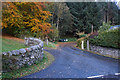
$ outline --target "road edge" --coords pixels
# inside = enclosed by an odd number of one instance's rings
[[[113,57],[109,55],[103,55],[97,52],[92,51],[88,50],[90,51],[82,49],[78,47],[76,47],[77,45],[72,46],[81,50],[89,52],[95,54],[106,57],[115,59],[120,60],[120,58]]]

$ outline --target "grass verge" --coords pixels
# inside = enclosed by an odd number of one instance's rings
[[[18,78],[31,74],[39,71],[48,67],[54,60],[54,56],[49,53],[45,51],[44,52],[44,57],[42,61],[40,62],[38,62],[30,66],[26,66],[21,68],[17,70],[11,71],[13,72],[2,73],[2,79],[7,78]]]
[[[56,49],[57,47],[55,43],[50,42],[49,41],[47,46],[46,42],[44,42],[44,47],[47,48],[45,47],[49,48]]]
[[[8,39],[2,38],[2,52],[6,52],[19,49],[23,48],[27,48],[29,46],[25,46],[24,44],[17,41]]]

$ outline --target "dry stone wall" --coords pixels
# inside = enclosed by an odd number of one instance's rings
[[[37,61],[41,61],[43,58],[43,41],[39,40],[41,39],[33,38],[25,38],[25,45],[29,46],[31,47],[27,48],[16,50],[5,52],[2,53],[2,60],[3,68],[2,66],[3,70],[2,68],[3,72],[4,72],[18,69],[26,65],[31,65]]]
[[[94,52],[97,52],[102,55],[114,58],[118,59],[119,57],[120,59],[120,49],[117,49],[104,47],[92,45],[90,45],[90,50]]]

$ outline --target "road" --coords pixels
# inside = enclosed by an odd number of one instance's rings
[[[24,77],[25,78],[86,78],[91,76],[104,75],[109,75],[113,74],[118,73],[118,60],[110,58],[105,57],[98,55],[83,51],[72,46],[76,43],[70,43],[68,44],[62,44],[58,47],[60,48],[54,49],[50,49],[46,50],[48,49],[45,50],[49,52],[55,57],[55,61],[47,68],[38,72],[34,73]]]

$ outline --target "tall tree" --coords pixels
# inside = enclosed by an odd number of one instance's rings
[[[91,33],[91,26],[93,25],[95,30],[97,30],[100,25],[102,21],[101,20],[101,15],[100,17],[101,13],[99,10],[99,7],[97,7],[97,3],[89,2],[79,2],[77,3],[67,3],[67,4],[70,8],[70,10],[73,15],[74,20],[74,24],[73,24],[75,32],[79,32],[84,31],[89,33],[90,31]]]
[[[56,29],[60,30],[59,31],[60,35],[66,34],[68,32],[72,31],[72,25],[71,27],[72,23],[72,15],[69,10],[68,5],[67,7],[66,3],[61,2],[57,2],[55,3],[51,3],[52,7],[51,6],[47,7],[49,8],[48,11],[49,9],[52,14],[51,23],[53,24],[51,25],[56,24]]]
[[[116,25],[114,24],[118,24],[118,8],[114,2],[108,2],[110,3],[104,2],[71,2],[73,3],[68,2],[67,4],[70,9],[71,14],[72,13],[74,20],[72,21],[74,21],[73,25],[74,27],[74,31],[77,32],[86,31],[84,32],[89,33],[91,32],[91,28],[92,24],[94,26],[94,30],[98,30],[100,26],[100,25],[104,22],[102,21],[107,22],[111,21],[112,23],[112,24]]]

